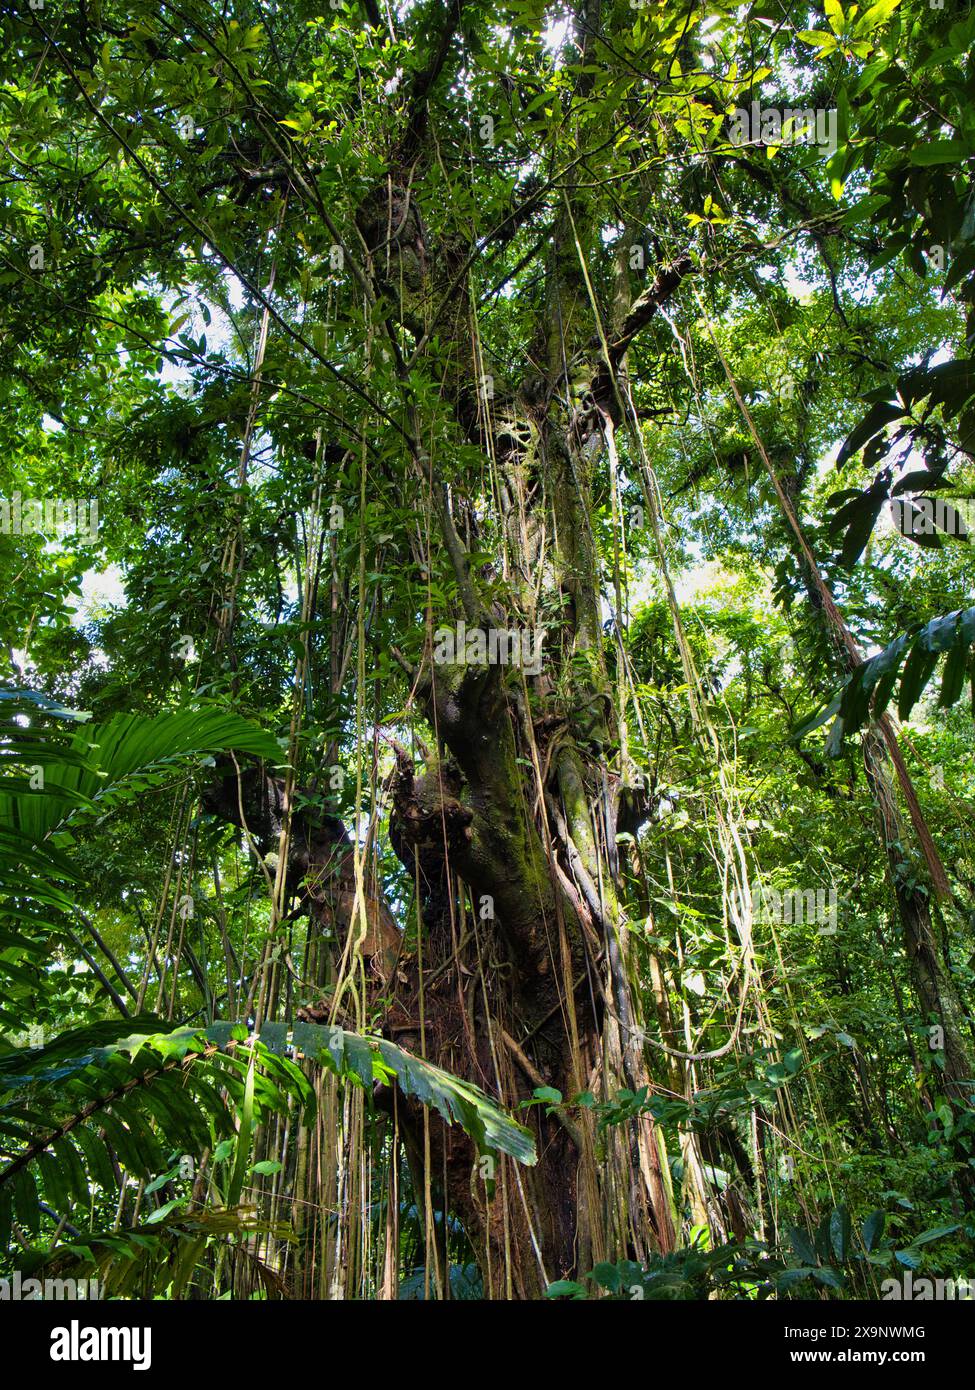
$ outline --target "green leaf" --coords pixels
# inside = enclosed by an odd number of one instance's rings
[[[870,1213],[863,1223],[862,1232],[863,1241],[865,1248],[868,1252],[873,1251],[878,1242],[882,1237],[885,1228],[886,1218],[885,1212],[880,1208]]]
[[[817,1262],[817,1255],[812,1240],[806,1231],[798,1227],[792,1227],[789,1232],[789,1238],[793,1248],[800,1259],[808,1266],[815,1266]]]
[[[832,1249],[837,1261],[841,1264],[845,1263],[848,1254],[851,1229],[851,1222],[849,1213],[845,1206],[840,1205],[833,1210],[830,1219],[830,1232]]]
[[[831,28],[837,36],[843,36],[846,26],[843,10],[839,0],[824,0],[824,10]]]
[[[531,1132],[508,1116],[476,1087],[409,1053],[387,1040],[355,1034],[334,1026],[300,1023],[292,1030],[293,1044],[341,1076],[352,1076],[365,1085],[373,1079],[385,1082],[394,1075],[403,1094],[437,1110],[447,1123],[459,1123],[474,1140],[481,1152],[501,1151],[527,1165],[536,1162],[535,1142]]]
[[[914,147],[910,152],[911,162],[917,165],[924,166],[959,162],[967,158],[969,153],[964,143],[959,140],[951,139],[934,141]]]
[[[928,1230],[914,1239],[911,1246],[915,1247],[941,1239],[961,1229],[961,1222],[936,1227]]]
[[[603,1262],[596,1265],[591,1272],[589,1277],[593,1278],[600,1286],[611,1292],[617,1292],[621,1286],[621,1274],[618,1266],[607,1262]]]
[[[174,1198],[166,1202],[145,1218],[145,1224],[150,1225],[157,1224],[164,1221],[168,1217],[172,1211],[181,1208],[185,1199],[179,1198]]]
[[[866,34],[871,32],[885,22],[900,4],[900,0],[878,0],[875,4],[869,6],[856,22],[854,32]]]
[[[583,1300],[588,1297],[584,1287],[578,1282],[567,1280],[558,1280],[548,1285],[545,1294],[546,1298],[553,1299],[567,1297],[577,1300]]]
[[[975,641],[975,607],[957,611],[916,626],[901,634],[882,651],[858,667],[841,692],[833,696],[826,709],[796,725],[795,739],[801,737],[825,721],[833,710],[838,710],[832,739],[837,752],[841,740],[861,727],[871,710],[876,717],[887,707],[899,673],[901,682],[898,705],[901,718],[907,718],[931,677],[940,655],[960,647],[967,654]],[[959,696],[957,657],[951,671],[944,697]]]
[[[876,402],[870,409],[867,414],[847,437],[838,454],[836,466],[841,466],[866,443],[883,429],[885,425],[903,417],[904,412],[901,406],[886,402]]]

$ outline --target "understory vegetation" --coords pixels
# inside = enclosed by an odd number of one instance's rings
[[[108,1297],[169,1299],[882,1299],[905,1279],[975,1279],[975,604],[970,526],[975,522],[975,16],[956,0],[753,0],[329,0],[18,2],[0,20],[0,1277],[95,1278]]]

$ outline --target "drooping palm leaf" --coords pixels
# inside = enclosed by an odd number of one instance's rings
[[[190,759],[231,749],[272,759],[280,757],[281,751],[274,739],[243,718],[214,709],[186,710],[150,716],[119,714],[103,724],[89,727],[76,734],[65,747],[59,743],[34,745],[31,752],[17,747],[21,730],[9,725],[3,737],[7,752],[23,763],[33,762],[45,770],[44,784],[55,783],[57,794],[39,795],[19,787],[11,794],[0,780],[0,825],[18,830],[38,844],[70,815],[80,809],[103,812]]]
[[[973,713],[975,709],[975,672],[973,668],[971,650],[975,640],[975,610],[974,606],[916,625],[900,635],[880,652],[856,668],[843,687],[815,713],[796,726],[792,735],[797,741],[834,717],[826,749],[828,754],[837,755],[844,738],[860,729],[872,715],[878,718],[888,707],[899,679],[898,712],[902,719],[907,719],[931,679],[940,656],[947,655],[938,703],[943,707],[951,706],[960,698],[966,679],[971,680]]]
[[[247,720],[219,709],[182,710],[154,716],[118,715],[100,725],[86,726],[66,740],[60,731],[30,722],[36,714],[67,719],[72,713],[32,692],[5,690],[4,722],[0,728],[0,975],[29,987],[32,980],[24,973],[25,963],[36,966],[63,937],[73,910],[72,897],[60,887],[80,877],[59,841],[63,832],[105,814],[151,785],[157,785],[193,759],[231,749],[273,760],[281,755],[276,741]],[[0,1021],[13,1026],[17,1021],[0,1003]]]
[[[314,1107],[314,1092],[296,1061],[281,1054],[287,1049],[303,1053],[344,1080],[367,1086],[394,1078],[405,1096],[415,1098],[467,1132],[482,1153],[502,1152],[527,1165],[536,1162],[534,1136],[476,1087],[383,1039],[317,1024],[266,1025],[261,1039],[250,1039],[245,1025],[219,1022],[202,1029],[182,1028],[168,1033],[155,1030],[159,1021],[149,1014],[133,1021],[144,1030],[120,1036],[122,1024],[109,1022],[72,1030],[43,1047],[12,1052],[0,1059],[0,1137],[11,1157],[0,1171],[0,1241],[9,1236],[12,1219],[36,1231],[41,1195],[55,1211],[66,1212],[73,1202],[90,1203],[91,1188],[114,1189],[116,1173],[110,1157],[136,1177],[146,1179],[163,1170],[172,1151],[200,1154],[223,1135],[248,1134],[234,1162],[232,1205],[238,1202],[254,1124],[263,1109],[284,1110],[293,1101],[307,1113]],[[237,1129],[237,1114],[247,1117]]]

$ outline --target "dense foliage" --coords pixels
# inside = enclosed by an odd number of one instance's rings
[[[720,0],[343,0],[18,3],[0,18],[0,629],[0,1268],[97,1276],[111,1293],[170,1298],[880,1298],[885,1279],[971,1276],[975,1224],[975,614],[969,529],[975,510],[975,14],[954,0],[733,4]]]

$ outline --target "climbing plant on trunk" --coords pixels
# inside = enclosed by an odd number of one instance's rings
[[[88,637],[51,605],[44,546],[2,572],[15,596],[6,639],[19,693],[56,669],[61,697],[176,719],[248,719],[195,748],[207,765],[164,769],[173,804],[140,806],[157,872],[130,843],[132,871],[113,907],[138,936],[137,964],[83,944],[113,1004],[197,1031],[232,1023],[296,1049],[297,1029],[338,1029],[362,1067],[322,1071],[308,1055],[288,1061],[303,1106],[268,1107],[253,1135],[265,1259],[301,1294],[396,1297],[407,1187],[422,1235],[424,1293],[448,1294],[464,1240],[488,1296],[531,1298],[608,1262],[666,1260],[685,1242],[772,1235],[783,1181],[808,1227],[828,1226],[837,1141],[823,1122],[821,1152],[794,1173],[799,1089],[821,1110],[811,1033],[800,1018],[779,936],[753,912],[758,832],[737,785],[737,735],[706,639],[686,620],[676,572],[696,558],[669,515],[697,485],[740,489],[720,517],[739,560],[757,509],[779,500],[792,533],[766,514],[753,549],[799,556],[784,588],[826,608],[857,652],[794,515],[814,471],[778,476],[790,439],[767,451],[759,431],[789,415],[757,365],[739,387],[717,342],[724,331],[746,345],[760,315],[773,363],[806,318],[843,360],[842,407],[876,384],[870,324],[850,328],[842,274],[869,279],[887,263],[861,224],[874,212],[886,219],[913,275],[925,240],[938,235],[954,257],[947,287],[968,296],[969,222],[931,209],[967,195],[966,152],[938,140],[926,105],[907,173],[889,144],[901,61],[931,68],[920,20],[937,27],[940,52],[964,53],[967,33],[927,14],[902,25],[894,2],[829,16],[829,34],[759,3],[748,11],[578,0],[556,10],[538,0],[430,0],[408,8],[338,0],[273,13],[247,0],[219,12],[197,0],[105,3],[67,15],[34,8],[3,18],[1,130],[16,167],[3,198],[1,374],[25,457],[52,490],[62,472],[99,497],[98,555],[121,568],[127,603],[95,617]],[[864,750],[917,1004],[945,1026],[949,1123],[964,1109],[970,1080],[969,1022],[945,945],[935,942],[924,887],[900,873],[900,816],[872,727]],[[832,149],[737,138],[728,117],[773,91],[783,104],[836,102]],[[918,447],[966,450],[970,372],[963,366],[926,394],[912,376]],[[684,863],[667,840],[661,768],[689,768],[701,845]],[[698,1006],[684,935],[697,916],[713,924],[712,998]],[[633,594],[648,577],[660,602],[659,648],[649,660],[631,633]],[[829,316],[823,326],[782,288],[810,247]],[[496,1147],[479,1142],[481,1104],[521,1117],[533,1138]],[[220,1185],[217,1130],[192,1187],[191,1210]],[[897,280],[867,309],[892,341],[903,287]],[[442,1124],[422,1090],[446,1074],[445,1086],[466,1124]],[[905,770],[901,781],[928,866],[941,862]],[[88,567],[79,541],[54,578],[79,593]],[[925,303],[925,328],[949,338],[956,310]],[[928,78],[953,121],[962,122],[954,82]],[[811,683],[822,696],[846,666],[832,654]],[[882,147],[867,163],[852,113]],[[877,430],[907,416],[875,400]],[[96,889],[101,826],[87,825]],[[910,359],[918,343],[897,338],[890,355]],[[249,1291],[246,1262],[230,1276],[236,1293]],[[280,1231],[288,1212],[298,1253]]]

